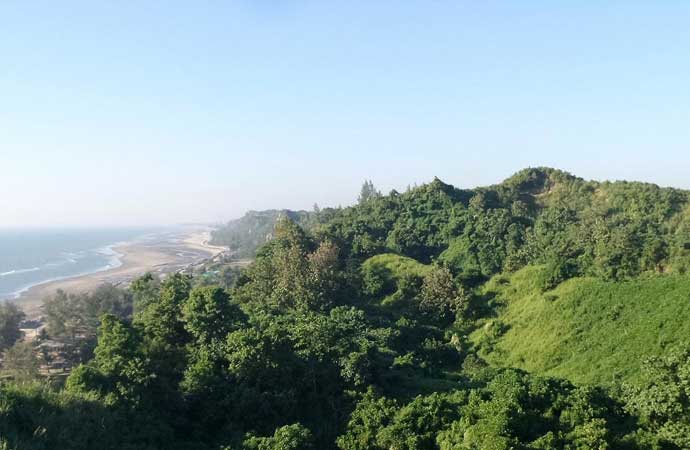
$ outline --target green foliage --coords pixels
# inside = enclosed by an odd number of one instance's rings
[[[646,184],[624,182],[608,183],[588,182],[553,169],[537,168],[522,171],[498,185],[467,191],[458,190],[437,180],[404,193],[378,197],[353,207],[331,212],[328,222],[312,227],[316,234],[329,237],[349,256],[363,258],[386,252],[393,252],[425,262],[438,259],[470,283],[478,283],[499,272],[516,270],[528,264],[549,264],[553,269],[546,283],[547,287],[577,275],[589,275],[610,279],[626,279],[649,271],[686,270],[690,237],[688,192]]]
[[[474,380],[474,387],[416,397],[404,405],[369,391],[361,397],[349,420],[346,431],[337,441],[340,450],[385,450],[393,448],[402,450],[511,449],[586,449],[631,448],[630,423],[618,404],[609,398],[603,390],[592,388],[576,388],[564,381],[539,378],[518,371],[508,370],[491,373],[482,380]]]
[[[160,279],[151,273],[147,273],[132,281],[128,290],[132,293],[133,299],[133,306],[134,314],[138,314],[142,311],[147,309],[149,305],[158,301],[158,297],[160,293]]]
[[[217,286],[229,291],[236,286],[237,282],[241,279],[243,270],[249,263],[249,261],[236,261],[226,255],[222,255],[201,264],[188,269],[193,277],[193,284],[195,287],[202,286]]]
[[[392,448],[403,450],[422,450],[437,449],[436,437],[440,431],[448,427],[450,423],[459,418],[460,408],[466,401],[465,392],[459,391],[448,394],[435,393],[428,396],[418,396],[409,403],[401,407],[393,400],[378,396],[371,390],[362,396],[351,416],[345,433],[337,439],[338,447],[342,450],[384,450]]]
[[[133,302],[132,295],[127,291],[105,283],[91,293],[77,294],[67,294],[62,291],[58,291],[55,296],[46,301],[44,308],[46,316],[48,331],[51,336],[63,338],[73,337],[77,334],[94,334],[99,325],[99,317],[104,314],[112,314],[122,318],[130,317],[132,313]]]
[[[12,346],[21,338],[22,334],[20,327],[21,322],[24,320],[25,316],[24,312],[19,309],[13,302],[4,302],[0,304],[0,352]]]
[[[361,275],[363,282],[363,289],[364,293],[376,299],[380,299],[384,305],[398,305],[402,302],[404,308],[404,302],[412,300],[420,291],[423,279],[430,271],[431,267],[420,263],[414,259],[393,254],[382,254],[367,259],[361,266]]]
[[[338,255],[340,250],[330,241],[324,241],[317,244],[305,234],[303,230],[288,219],[283,219],[276,224],[276,238],[264,247],[257,256],[257,260],[243,275],[243,279],[238,282],[235,292],[236,299],[242,303],[257,303],[256,299],[262,299],[263,303],[273,308],[282,310],[294,308],[324,311],[341,302],[348,293],[348,286],[347,274],[343,273]]]
[[[92,292],[79,294],[68,294],[60,290],[51,298],[46,301],[43,308],[45,315],[47,330],[50,337],[62,341],[66,346],[66,355],[72,362],[81,362],[93,357],[92,353],[96,343],[96,335],[100,322],[100,317],[104,314],[111,314],[122,319],[131,318],[133,306],[133,296],[131,292],[105,283]]]
[[[329,211],[327,221],[319,220],[320,224],[312,226],[316,235],[326,236],[344,250],[345,255],[363,258],[387,251],[401,253],[427,263],[434,254],[439,253],[447,241],[444,229],[448,222],[455,202],[466,197],[464,193],[435,179],[431,184],[400,194],[394,191],[387,196],[374,196],[354,207]]]
[[[137,404],[142,401],[146,394],[147,386],[151,378],[146,361],[140,353],[139,348],[141,342],[137,332],[128,324],[112,315],[104,315],[102,319],[102,323],[99,329],[98,344],[95,350],[95,358],[84,368],[74,371],[67,380],[67,387],[75,392],[94,392],[102,395],[107,403],[115,403],[121,401]]]
[[[143,302],[134,318],[135,323],[149,336],[160,343],[169,343],[177,345],[184,344],[188,338],[180,312],[183,304],[189,296],[192,284],[189,276],[179,273],[173,273],[161,283],[158,295],[155,301]]]
[[[683,340],[690,332],[690,327],[685,310],[690,294],[690,279],[683,275],[654,275],[624,282],[604,281],[592,278],[579,278],[571,280],[546,293],[541,292],[542,267],[528,267],[507,277],[496,277],[483,289],[483,297],[489,298],[505,329],[490,347],[482,346],[480,351],[490,362],[503,366],[519,367],[536,373],[565,377],[575,382],[611,384],[621,380],[633,380],[640,376],[640,361],[648,356],[663,355],[668,347]],[[472,341],[476,343],[485,342],[486,331],[483,325],[472,334]]]
[[[185,448],[205,449],[203,445],[186,446],[188,441],[184,439],[176,440],[172,438],[172,430],[149,414],[135,414],[104,405],[96,396],[80,394],[64,391],[57,392],[47,387],[42,382],[19,385],[0,385],[0,442],[5,444],[6,448],[20,450],[50,450],[54,449],[77,450],[101,449],[106,450],[147,450],[160,449],[181,450]]]
[[[37,379],[39,376],[39,363],[32,344],[29,342],[16,342],[13,346],[6,350],[3,356],[2,369],[2,374],[11,376],[14,381],[24,382]]]
[[[305,211],[274,210],[266,211],[249,211],[242,217],[232,221],[212,231],[211,236],[211,244],[229,247],[234,258],[250,258],[254,256],[258,248],[273,237],[275,224],[282,217],[286,217],[298,224],[305,226],[309,224],[313,213]]]
[[[451,422],[459,418],[460,407],[465,401],[465,396],[463,392],[455,392],[451,394],[434,393],[428,396],[420,396],[398,410],[391,420],[390,424],[379,431],[377,435],[377,444],[384,449],[394,448],[402,450],[436,450],[436,437],[440,431],[448,427]]]
[[[690,448],[690,347],[683,345],[675,348],[665,357],[653,356],[644,361],[642,368],[642,376],[639,383],[627,386],[628,410],[640,416],[646,429],[652,432],[657,445],[663,448],[674,446],[673,448]]]
[[[213,234],[216,240],[233,245],[237,255],[255,255],[255,261],[244,270],[221,274],[222,262],[213,277],[170,274],[161,280],[149,274],[135,280],[127,291],[107,287],[85,296],[57,295],[46,307],[50,335],[64,341],[91,342],[94,353],[84,351],[63,386],[39,388],[29,382],[36,374],[33,343],[18,343],[3,355],[14,379],[0,384],[0,447],[22,449],[103,449],[386,450],[500,450],[517,449],[598,450],[677,449],[689,447],[688,350],[668,350],[690,332],[685,309],[690,295],[690,210],[687,193],[646,184],[588,182],[556,170],[541,168],[522,171],[497,186],[461,191],[436,179],[426,185],[383,196],[367,181],[356,206],[301,214],[253,213]],[[3,345],[17,341],[18,313],[0,309]]]
[[[365,203],[376,198],[380,198],[381,194],[374,186],[373,182],[370,180],[368,180],[363,183],[358,199],[358,203],[361,204]]]
[[[434,267],[424,278],[420,294],[420,310],[430,316],[438,322],[447,324],[452,321],[458,316],[462,318],[467,310],[469,300],[468,295],[462,286],[457,286],[450,271],[446,268],[440,267]]]
[[[250,437],[243,442],[243,450],[309,450],[314,449],[312,435],[308,429],[299,424],[284,426],[277,429],[272,437]]]
[[[244,319],[244,315],[240,309],[231,303],[229,295],[219,287],[200,287],[191,291],[189,298],[182,308],[182,317],[187,331],[196,341],[206,344],[223,340],[227,334],[237,328]]]
[[[337,445],[342,450],[376,450],[381,448],[378,444],[378,440],[377,436],[380,430],[388,426],[391,422],[397,410],[397,405],[395,401],[382,397],[377,396],[371,388],[361,396],[361,398],[357,403],[356,407],[350,416],[347,426],[347,432],[337,438]]]
[[[620,448],[627,438],[625,434],[627,429],[620,421],[621,413],[616,404],[609,399],[603,391],[586,388],[577,389],[562,381],[537,378],[515,371],[506,371],[498,374],[482,389],[472,390],[465,406],[461,407],[460,417],[437,436],[440,450],[453,449],[486,449],[507,450],[513,448],[552,449],[597,449]]]

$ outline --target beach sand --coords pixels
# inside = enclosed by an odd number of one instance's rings
[[[167,241],[142,243],[138,242],[126,243],[112,248],[120,255],[121,266],[99,272],[57,281],[48,282],[32,287],[25,292],[15,301],[25,312],[28,319],[38,319],[41,315],[41,308],[45,299],[54,295],[58,289],[70,293],[80,293],[92,291],[100,285],[106,283],[117,285],[125,285],[137,277],[149,272],[162,274],[179,270],[189,265],[222,252],[226,248],[208,245],[209,232],[199,230],[182,234],[172,242]]]

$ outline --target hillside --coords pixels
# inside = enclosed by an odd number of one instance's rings
[[[446,266],[467,289],[476,289],[480,298],[490,298],[505,305],[493,310],[508,331],[489,347],[482,330],[472,333],[473,343],[483,343],[480,354],[493,363],[566,378],[578,382],[610,383],[612,379],[629,380],[639,373],[639,359],[647,355],[662,354],[665,347],[682,340],[685,274],[690,263],[690,196],[687,191],[636,182],[591,182],[553,168],[527,168],[496,185],[460,190],[437,179],[402,193],[393,191],[388,195],[375,195],[351,207],[312,212],[284,213],[317,239],[336,243],[343,259],[360,260],[366,291],[376,293],[378,303],[391,307],[403,305],[422,279],[433,262]],[[225,231],[240,243],[242,237],[269,236],[280,211],[254,212],[216,232],[219,237]],[[261,243],[255,240],[243,248],[246,254]],[[650,326],[649,320],[656,320],[663,330]],[[369,183],[364,186],[375,193],[375,188]],[[504,286],[496,280],[508,280]]]
[[[146,274],[126,289],[112,288],[82,296],[58,295],[46,303],[46,331],[32,340],[7,344],[0,381],[0,448],[22,450],[59,449],[274,450],[675,450],[690,448],[690,347],[685,341],[690,331],[690,193],[643,183],[586,181],[553,168],[525,169],[498,185],[462,190],[438,180],[409,190],[382,195],[367,181],[357,205],[308,213],[254,212],[215,233],[240,254],[255,256],[250,266],[239,268],[226,260],[160,279]],[[70,363],[66,381],[40,375],[36,368],[45,357],[46,340],[58,341],[53,355]]]
[[[518,367],[535,373],[566,378],[578,383],[607,384],[639,381],[642,362],[647,357],[666,354],[669,349],[685,341],[690,335],[690,275],[655,275],[622,282],[614,282],[588,278],[578,278],[567,281],[547,292],[542,292],[535,283],[544,267],[529,267],[507,276],[497,275],[481,291],[495,306],[496,317],[482,320],[471,337],[472,342],[479,347],[479,354],[493,364],[504,367]]]
[[[529,264],[546,264],[549,269],[547,283],[553,285],[576,276],[591,276],[608,279],[626,279],[647,272],[686,271],[690,260],[690,198],[688,192],[644,183],[586,181],[553,168],[524,169],[498,185],[470,190],[461,190],[437,180],[404,193],[393,192],[349,208],[336,210],[323,225],[315,227],[314,234],[334,240],[349,256],[361,258],[392,251],[425,262],[440,260],[469,283],[480,283],[497,273],[516,270]]]
[[[479,283],[498,273],[515,270],[530,264],[547,264],[551,285],[575,276],[591,276],[608,279],[624,279],[648,272],[686,271],[690,266],[690,192],[643,183],[623,181],[611,182],[587,181],[562,171],[549,168],[529,168],[519,172],[499,184],[471,189],[458,189],[439,180],[400,193],[395,190],[384,196],[377,195],[348,208],[326,208],[312,212],[281,210],[251,211],[241,218],[229,222],[212,233],[212,243],[230,247],[238,257],[252,257],[260,246],[271,238],[277,218],[284,215],[315,236],[332,240],[350,257],[363,258],[382,253],[397,253],[426,263],[438,259],[468,281]]]

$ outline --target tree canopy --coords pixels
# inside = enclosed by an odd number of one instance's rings
[[[28,372],[10,372],[0,386],[0,449],[112,449],[339,450],[689,449],[690,411],[688,399],[689,347],[673,335],[623,383],[613,372],[608,383],[585,384],[501,364],[500,360],[527,364],[525,354],[509,354],[508,339],[519,340],[533,353],[557,344],[579,349],[577,340],[588,337],[587,324],[620,323],[634,345],[637,331],[626,308],[643,303],[637,299],[603,308],[613,298],[611,286],[634,289],[639,281],[684,278],[690,249],[688,192],[640,183],[585,181],[561,171],[541,168],[522,171],[500,184],[472,190],[461,190],[437,180],[401,193],[380,194],[368,180],[356,205],[345,208],[322,208],[309,213],[307,219],[275,214],[266,224],[244,230],[270,230],[245,248],[255,260],[222,287],[179,272],[160,278],[144,274],[125,290],[108,287],[82,297],[58,293],[46,306],[49,335],[64,341],[91,342],[90,350],[81,352],[65,382],[43,383]],[[4,348],[19,340],[15,325],[22,316],[11,304],[0,309]],[[33,353],[31,343],[5,351],[6,361],[23,361]],[[647,315],[665,301],[645,293]],[[546,341],[532,326],[555,331],[554,341]]]

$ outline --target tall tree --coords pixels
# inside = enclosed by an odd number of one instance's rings
[[[24,312],[19,309],[14,303],[9,302],[0,303],[0,351],[11,347],[15,342],[21,338],[22,334],[20,327],[21,322],[24,320],[25,316]]]
[[[5,352],[2,366],[5,373],[11,376],[15,381],[28,381],[37,379],[39,375],[39,363],[34,350],[33,345],[29,342],[17,342]]]
[[[176,346],[185,344],[188,336],[181,317],[181,309],[184,302],[188,299],[191,288],[191,277],[180,273],[171,274],[161,283],[159,296],[157,300],[142,304],[135,317],[135,323],[143,327],[147,335],[160,342]]]
[[[362,186],[358,201],[359,204],[363,204],[367,202],[372,199],[376,198],[381,197],[381,192],[377,191],[372,181],[366,179]]]
[[[228,333],[234,331],[244,318],[244,314],[237,306],[232,304],[228,295],[223,289],[216,287],[200,287],[192,290],[189,298],[183,307],[182,314],[186,329],[198,343],[207,344],[214,342],[219,342],[226,337]]]

